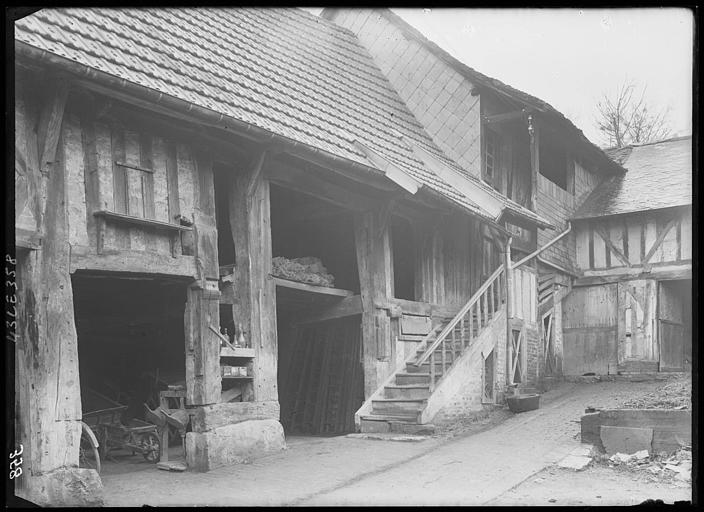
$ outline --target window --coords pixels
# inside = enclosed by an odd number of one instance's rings
[[[573,173],[573,167],[567,153],[564,149],[552,145],[544,144],[541,140],[539,158],[540,158],[539,167],[540,174],[564,190],[573,193],[573,181],[572,177]]]
[[[483,178],[489,183],[493,182],[497,165],[497,157],[498,153],[497,148],[497,137],[496,133],[486,128],[484,139],[484,161]]]

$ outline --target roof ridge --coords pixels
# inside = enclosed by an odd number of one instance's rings
[[[638,144],[631,144],[630,147],[641,147],[645,146],[658,144],[672,142],[692,138],[691,134],[688,135],[672,137],[667,139],[665,139]]]

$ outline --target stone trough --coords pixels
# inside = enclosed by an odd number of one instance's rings
[[[685,445],[691,445],[691,429],[692,419],[690,410],[664,409],[611,409],[589,412],[581,417],[581,442],[592,444],[599,449],[611,454],[619,452],[624,453],[633,453],[640,450],[647,449],[649,453],[673,452]]]

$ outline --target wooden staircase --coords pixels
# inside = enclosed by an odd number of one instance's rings
[[[506,301],[505,273],[502,265],[486,281],[452,319],[434,329],[423,341],[421,347],[391,377],[367,402],[360,410],[359,423],[361,432],[388,432],[419,433],[433,431],[433,425],[421,424],[421,414],[434,390],[464,353],[491,323]],[[362,413],[366,408],[368,413]]]

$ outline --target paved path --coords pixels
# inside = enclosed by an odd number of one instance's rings
[[[203,473],[171,473],[160,471],[147,464],[135,465],[141,470],[112,475],[109,467],[103,477],[106,506],[143,505],[362,505],[480,505],[500,497],[529,477],[562,458],[579,444],[579,418],[587,405],[609,407],[632,395],[635,388],[647,391],[660,383],[603,382],[594,384],[567,383],[544,395],[540,409],[515,415],[492,429],[466,437],[448,440],[430,439],[420,442],[397,442],[350,438],[291,438],[287,451],[246,464]]]

